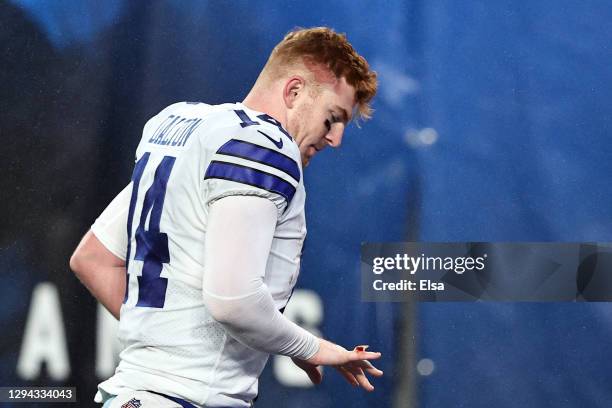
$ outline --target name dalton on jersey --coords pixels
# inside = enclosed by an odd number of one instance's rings
[[[167,146],[184,146],[187,142],[190,136],[201,123],[203,119],[197,118],[188,119],[177,115],[169,115],[158,127],[148,141],[149,143]]]

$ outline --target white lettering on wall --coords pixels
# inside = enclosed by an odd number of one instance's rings
[[[70,365],[68,357],[67,346],[59,298],[57,289],[52,283],[40,283],[34,288],[17,366],[17,373],[22,379],[31,380],[40,376],[41,366],[45,363],[50,378],[56,381],[66,380],[70,373]]]
[[[284,314],[288,319],[297,323],[315,335],[320,336],[320,332],[317,327],[320,325],[323,319],[323,304],[320,297],[316,292],[309,290],[300,290],[296,289],[293,294],[290,301],[285,310]],[[273,372],[276,380],[281,384],[288,387],[299,387],[303,388],[312,387],[313,385],[306,373],[296,366],[289,357],[275,355],[273,358]]]

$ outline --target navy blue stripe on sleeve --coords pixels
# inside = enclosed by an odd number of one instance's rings
[[[269,173],[258,170],[248,167],[232,163],[212,161],[208,167],[205,175],[205,179],[224,179],[254,186],[268,191],[277,193],[284,197],[289,204],[295,193],[296,189],[289,183],[281,178]]]
[[[241,140],[232,139],[225,143],[216,153],[242,158],[253,161],[273,167],[289,175],[298,182],[300,181],[300,172],[298,164],[291,158],[283,154],[271,149]]]

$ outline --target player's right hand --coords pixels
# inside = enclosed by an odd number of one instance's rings
[[[310,364],[334,366],[351,385],[363,387],[366,391],[373,391],[374,388],[369,381],[366,375],[367,374],[377,377],[383,376],[383,372],[372,365],[369,360],[374,360],[381,357],[381,353],[364,351],[367,347],[358,346],[354,350],[350,351],[340,346],[325,340],[319,338],[320,344],[318,352],[312,357],[306,361]]]

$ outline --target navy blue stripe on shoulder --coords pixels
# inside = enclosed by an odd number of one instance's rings
[[[278,176],[259,170],[249,167],[237,164],[217,161],[212,161],[208,167],[204,179],[223,179],[254,186],[265,190],[279,194],[285,198],[289,205],[296,191],[295,187]]]
[[[253,161],[273,167],[289,175],[298,182],[300,181],[300,171],[297,162],[290,157],[271,149],[241,140],[231,139],[218,149],[217,153],[220,154],[237,157]]]

